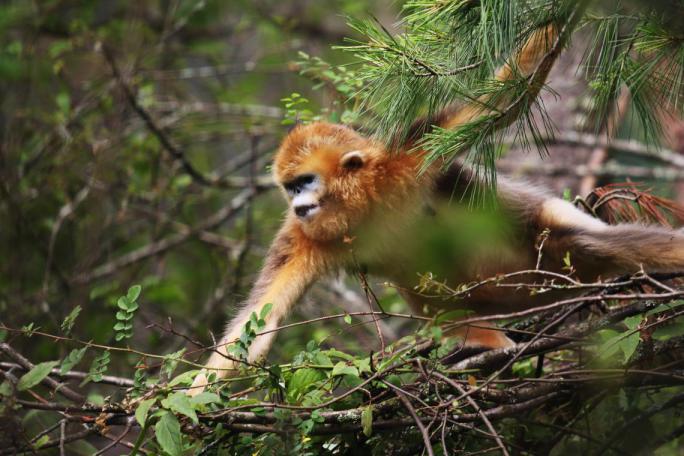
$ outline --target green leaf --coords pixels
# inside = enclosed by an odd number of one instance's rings
[[[28,372],[20,378],[17,384],[17,390],[24,391],[29,389],[37,385],[52,372],[51,371],[60,361],[50,361],[48,362],[44,362],[36,365]]]
[[[220,403],[221,401],[220,397],[215,393],[205,391],[190,398],[190,402],[195,406],[200,405],[204,405],[212,403]]]
[[[340,358],[348,361],[352,361],[356,358],[346,353],[345,353],[333,348],[333,349],[326,350],[325,353],[330,356]]]
[[[633,332],[620,341],[620,348],[623,353],[625,363],[632,357],[640,341],[640,335],[637,329],[643,319],[641,315],[634,315],[636,316],[629,317],[624,320],[625,325],[630,329],[626,333]]]
[[[117,301],[117,306],[121,309],[125,311],[127,311],[129,308],[130,303],[127,297],[125,296],[121,296]]]
[[[192,403],[191,403],[187,394],[183,392],[176,392],[166,398],[162,402],[163,407],[173,411],[184,415],[188,417],[196,424],[198,423],[198,419]]]
[[[354,363],[355,365],[358,369],[360,373],[367,372],[371,372],[371,359],[372,358],[369,357],[365,358],[357,359]]]
[[[627,327],[631,330],[636,330],[636,329],[643,319],[641,315],[636,315],[631,317],[625,318],[624,322]]]
[[[429,328],[432,336],[432,338],[435,342],[437,344],[441,341],[443,333],[442,334],[442,329],[438,326],[433,326]]]
[[[70,108],[70,98],[68,93],[66,92],[61,92],[56,96],[55,100],[57,105],[62,113],[66,114],[69,112]]]
[[[311,386],[315,385],[318,382],[325,379],[326,377],[324,373],[317,369],[309,368],[301,368],[294,372],[288,382],[287,389],[288,387],[288,396],[296,400],[300,395],[307,392]]]
[[[76,305],[78,306],[74,307],[67,317],[66,316],[61,324],[61,328],[64,333],[68,335],[72,329],[76,319],[80,313],[82,309],[80,305]]]
[[[310,419],[316,423],[322,423],[326,420],[325,419],[321,414],[321,413],[320,409],[315,409],[311,411]]]
[[[43,446],[48,443],[50,439],[48,435],[42,435],[37,441],[33,443],[33,448],[35,449],[39,449]]]
[[[356,367],[347,365],[345,362],[340,361],[334,366],[331,374],[333,377],[343,375],[350,375],[356,377],[360,376],[358,370]]]
[[[684,305],[684,300],[679,300],[669,303],[660,304],[655,308],[647,312],[645,315],[648,316],[663,312],[668,311],[680,306]]]
[[[60,373],[64,374],[73,368],[77,364],[81,361],[88,347],[87,346],[80,349],[75,349],[71,351],[63,361],[60,367]]]
[[[111,358],[110,352],[106,349],[102,354],[96,357],[93,361],[90,367],[88,375],[81,384],[81,386],[90,381],[98,382],[102,380],[103,375],[107,369]]]
[[[640,334],[630,329],[629,330],[621,333],[613,330],[602,330],[598,333],[604,340],[599,349],[599,356],[604,359],[610,358],[619,351],[622,351],[624,360],[625,363],[631,358],[639,343],[640,339]],[[633,320],[624,323],[628,325],[632,324],[635,328],[638,324]]]
[[[269,313],[271,310],[273,306],[273,304],[271,303],[266,303],[262,308],[259,315],[260,319],[265,319],[265,318]]]
[[[10,384],[9,381],[5,380],[4,382],[0,383],[0,396],[4,396],[7,397],[11,395],[11,393],[12,389]]]
[[[319,352],[314,354],[313,359],[314,363],[322,366],[331,367],[333,366],[333,364],[329,357],[325,353]]]
[[[570,253],[569,251],[566,251],[565,255],[563,258],[563,262],[565,269],[570,268],[572,267]]]
[[[155,433],[156,439],[160,446],[164,451],[172,456],[180,456],[183,452],[182,438],[180,430],[180,425],[176,417],[171,413],[167,411],[161,415],[160,419],[155,426]]]
[[[168,378],[172,375],[176,368],[180,359],[181,359],[186,350],[184,347],[176,352],[170,354],[165,356],[163,361],[162,368],[162,373],[163,371]]]
[[[615,353],[620,350],[619,340],[623,335],[614,330],[610,329],[605,329],[598,332],[598,336],[603,340],[598,350],[599,356],[604,359],[610,358]]]
[[[156,399],[148,399],[141,401],[135,411],[135,417],[141,427],[144,427],[145,423],[147,419],[150,408],[156,403]]]
[[[636,332],[624,338],[620,343],[620,348],[623,353],[625,364],[631,358],[639,344],[640,340],[640,333]]]
[[[168,387],[172,387],[176,386],[180,384],[189,385],[191,384],[195,376],[198,372],[198,370],[192,370],[181,373],[168,382]]]
[[[373,409],[370,405],[363,408],[361,416],[361,422],[364,435],[370,437],[372,433],[372,429],[373,415],[372,413]]]
[[[654,339],[662,341],[671,339],[671,338],[679,336],[684,335],[684,318],[679,317],[673,322],[669,324],[659,327],[654,331],[653,336]]]
[[[135,302],[138,298],[140,294],[142,289],[141,285],[135,285],[131,287],[130,287],[127,293],[127,298],[131,303]]]
[[[351,315],[347,314],[344,317],[344,321],[346,324],[350,324],[352,323],[352,319]]]
[[[315,426],[315,422],[311,419],[306,419],[308,420],[303,420],[298,426],[299,431],[304,435],[306,436],[307,435],[312,431],[314,426]]]
[[[41,327],[35,327],[34,323],[30,322],[29,324],[22,326],[21,330],[24,332],[27,337],[32,337],[34,332],[40,328]]]
[[[514,363],[511,369],[513,374],[519,377],[533,377],[536,370],[535,358],[528,358]]]

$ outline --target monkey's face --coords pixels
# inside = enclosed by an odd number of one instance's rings
[[[289,204],[290,217],[294,218],[308,237],[325,241],[339,239],[353,231],[365,217],[377,196],[376,185],[378,166],[384,150],[347,127],[324,123],[316,123],[296,128],[285,138],[275,158],[274,167],[275,179],[282,189]]]

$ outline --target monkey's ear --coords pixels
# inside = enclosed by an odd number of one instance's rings
[[[363,167],[364,161],[363,155],[361,151],[356,150],[345,153],[342,157],[341,160],[341,166],[345,169],[350,170],[354,170],[359,169]]]

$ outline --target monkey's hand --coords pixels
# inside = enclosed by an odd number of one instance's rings
[[[189,396],[193,397],[205,391],[205,389],[208,383],[207,373],[205,369],[202,369],[197,375],[194,380],[191,387],[185,391]]]
[[[195,396],[203,392],[209,383],[209,376],[211,372],[216,373],[216,379],[235,376],[239,372],[236,360],[227,355],[227,344],[222,341],[207,362],[206,366],[197,374],[190,388],[185,392],[190,396]]]
[[[286,223],[277,236],[265,260],[263,268],[245,304],[228,326],[226,332],[212,353],[203,370],[196,376],[192,385],[186,392],[192,396],[202,393],[207,386],[209,374],[214,372],[217,379],[236,376],[243,361],[230,356],[228,348],[240,339],[246,326],[256,314],[266,323],[249,346],[245,362],[250,366],[266,357],[276,332],[277,327],[307,288],[325,270],[324,265],[331,262],[325,257],[325,252],[320,251],[307,241],[297,241],[295,236],[302,234]]]

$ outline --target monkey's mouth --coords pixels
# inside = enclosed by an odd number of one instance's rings
[[[316,215],[321,210],[320,204],[306,204],[300,205],[294,207],[295,214],[300,220],[304,221],[308,221]]]

